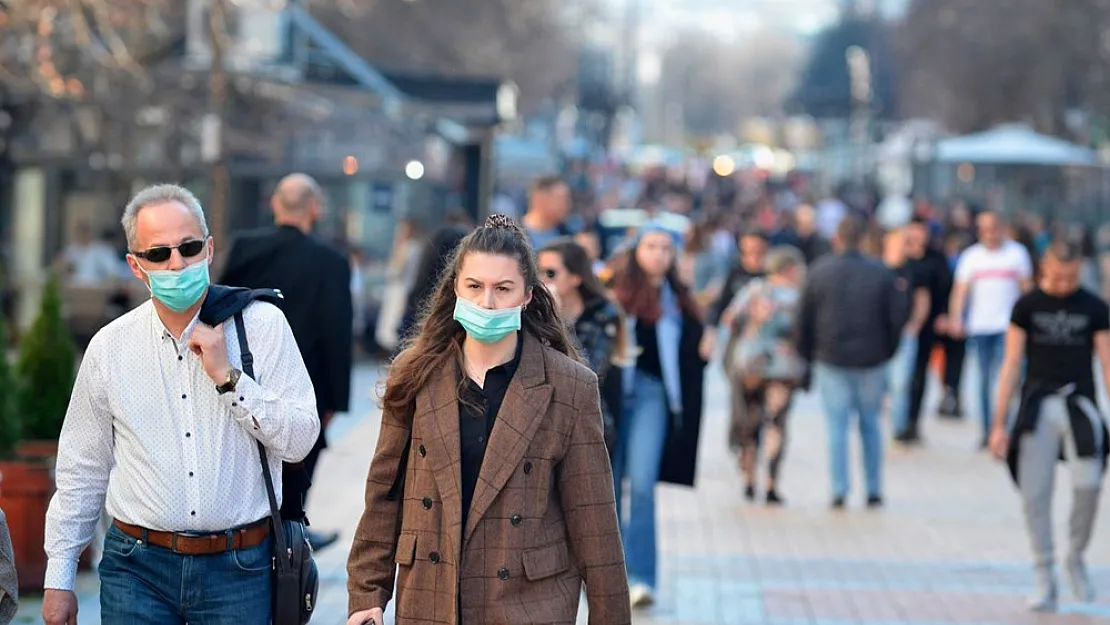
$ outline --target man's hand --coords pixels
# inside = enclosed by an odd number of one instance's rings
[[[46,625],[77,625],[78,602],[75,594],[68,590],[46,589],[43,596],[42,616]]]
[[[1009,448],[1009,435],[1004,427],[995,426],[992,429],[989,439],[989,449],[994,457],[999,460],[1006,460]]]
[[[717,333],[715,329],[707,329],[702,336],[699,346],[699,353],[703,361],[709,362],[712,358],[716,350],[717,340]]]
[[[349,617],[346,625],[384,625],[384,617],[382,608],[372,608],[372,609],[356,612]]]
[[[198,323],[192,332],[187,344],[190,350],[201,357],[203,368],[217,386],[226,382],[230,366],[225,341],[225,335],[222,324],[214,328],[203,324]]]
[[[962,321],[954,320],[948,323],[947,328],[947,332],[949,336],[956,339],[965,338],[964,333],[964,327]]]
[[[948,318],[946,314],[941,314],[934,320],[934,330],[936,334],[944,335],[948,333],[949,329]]]

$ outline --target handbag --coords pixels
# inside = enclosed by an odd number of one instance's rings
[[[272,625],[306,625],[311,618],[316,604],[319,587],[319,576],[305,524],[298,520],[282,520],[265,448],[261,442],[257,442],[270,509],[273,556],[272,585]],[[243,373],[256,381],[253,368],[253,356],[249,349],[242,312],[233,315],[240,348]]]

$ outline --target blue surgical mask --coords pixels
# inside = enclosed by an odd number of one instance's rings
[[[462,325],[468,336],[480,342],[490,344],[498,342],[512,333],[521,330],[521,316],[522,310],[521,306],[499,309],[486,309],[462,298],[457,297],[453,318]]]
[[[149,278],[149,283],[148,287],[153,296],[174,312],[183,312],[195,304],[203,295],[210,284],[209,269],[207,260],[203,260],[178,271],[170,270],[163,270],[147,271],[140,268]]]

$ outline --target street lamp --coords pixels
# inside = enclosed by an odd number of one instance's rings
[[[850,135],[854,148],[853,171],[861,180],[864,175],[863,154],[870,139],[869,132],[872,97],[871,62],[868,52],[860,46],[853,45],[847,49],[845,53],[849,76],[852,107],[851,110]]]

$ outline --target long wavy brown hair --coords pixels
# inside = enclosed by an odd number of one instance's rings
[[[383,408],[407,414],[417,395],[429,381],[450,359],[454,359],[462,370],[462,345],[466,332],[453,316],[456,300],[455,288],[460,268],[467,255],[473,253],[495,254],[516,259],[523,277],[525,290],[531,292],[532,298],[522,313],[522,329],[548,346],[579,361],[580,357],[563,321],[559,316],[552,296],[540,281],[532,247],[526,234],[507,216],[491,215],[484,224],[462,239],[451,258],[419,320],[415,331],[403,350],[393,361],[382,399]]]
[[[661,289],[651,283],[646,273],[635,258],[638,244],[632,246],[616,255],[611,262],[612,276],[610,284],[616,299],[626,314],[648,323],[656,323],[662,317]],[[700,320],[702,315],[687,286],[679,279],[676,266],[678,254],[664,277],[676,294],[681,311],[689,317]]]

